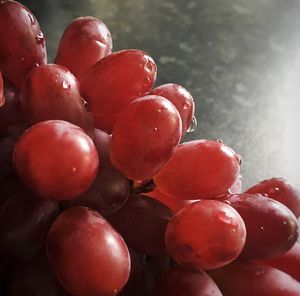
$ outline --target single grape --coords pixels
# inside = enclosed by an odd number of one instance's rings
[[[151,95],[137,99],[125,108],[120,114],[114,128],[110,148],[110,154],[112,163],[128,178],[132,180],[144,180],[150,178],[159,171],[162,167],[171,157],[180,140],[181,134],[181,121],[180,116],[176,108],[167,100],[159,96]],[[127,132],[130,131],[130,136]]]
[[[223,268],[209,271],[209,274],[217,284],[223,295],[230,296],[276,296],[299,296],[300,287],[300,283],[285,273],[279,270],[266,266],[259,265],[252,263],[248,263],[236,262],[224,267]]]
[[[272,259],[269,259],[257,261],[255,262],[262,265],[267,265],[273,267],[282,271],[288,274],[298,281],[299,283],[300,281],[300,267],[299,269],[300,263],[300,243],[296,242],[292,248],[287,252],[280,256]]]
[[[139,50],[124,50],[114,53],[102,59],[91,67],[82,78],[80,81],[83,98],[89,103],[93,116],[96,116],[95,125],[98,129],[103,129],[101,122],[101,117],[105,116],[105,130],[111,132],[116,118],[115,114],[117,113],[138,97],[143,96],[149,93],[156,79],[157,68],[152,58],[144,52]]]
[[[177,147],[173,156],[169,162],[154,177],[154,181],[159,191],[170,196],[186,199],[193,199],[214,198],[227,192],[230,187],[234,184],[238,177],[240,169],[240,157],[229,147],[219,141],[203,140],[194,140],[194,141],[183,143]]]
[[[48,234],[47,243],[48,256],[50,264],[60,282],[69,293],[75,296],[80,296],[84,295],[93,296],[113,296],[117,295],[127,282],[130,272],[130,259],[129,252],[125,243],[120,235],[97,212],[84,207],[74,207],[62,213],[53,224]]]
[[[110,216],[106,218],[124,238],[127,244],[135,250],[142,253],[153,256],[165,254],[165,247],[164,236],[167,224],[172,216],[172,212],[167,207],[155,200],[142,195],[131,195],[125,205],[121,209]]]
[[[198,296],[202,295],[217,296],[222,296],[222,294],[217,286],[213,280],[203,271],[198,271],[186,269],[178,266],[170,269],[163,274],[160,279],[157,285],[156,290],[155,296]]]
[[[49,200],[43,200],[36,196],[32,192],[22,189],[24,190],[20,190],[7,200],[0,208],[0,270],[6,267],[13,262],[28,259],[38,252],[43,245],[48,231],[53,221],[58,213],[58,206],[57,202]]]
[[[297,239],[299,229],[297,220],[293,213],[286,207],[282,204],[274,200],[259,194],[237,194],[225,196],[225,200],[231,204],[230,205],[236,209],[243,219],[245,223],[247,231],[247,236],[245,245],[240,257],[247,259],[259,259],[274,258],[279,256],[286,252],[293,246]]]
[[[44,250],[36,255],[31,259],[21,264],[16,265],[10,275],[9,278],[7,290],[10,296],[71,296],[63,288],[57,280],[54,275],[49,265],[47,257]]]
[[[5,104],[0,109],[0,133],[6,133],[8,128],[12,125],[23,124],[26,122],[20,99],[21,93],[6,80],[5,81],[4,88]]]
[[[47,63],[47,57],[45,45],[45,39],[37,20],[30,10],[16,1],[7,0],[5,1],[0,1],[0,68],[4,76],[18,88],[21,89],[23,82],[30,71],[37,66]]]
[[[86,102],[81,98],[78,81],[67,69],[61,66],[53,64],[47,64],[33,69],[27,77],[23,89],[22,103],[25,114],[31,124],[34,124],[43,121],[56,119],[59,120],[64,120],[74,124],[82,128],[90,135],[92,135],[94,130],[92,116],[86,109]]]
[[[191,203],[197,201],[195,200],[185,200],[181,198],[172,197],[168,195],[162,193],[156,188],[151,192],[144,193],[144,195],[148,196],[157,200],[165,205],[169,208],[175,213],[176,213],[183,208]]]
[[[170,84],[165,84],[158,87],[152,90],[151,94],[152,94],[164,97],[173,103],[179,112],[182,120],[182,137],[184,136],[192,123],[192,119],[194,115],[195,107],[193,98],[187,90],[181,86],[177,84],[169,83]]]
[[[286,206],[294,213],[296,217],[300,217],[300,190],[292,184],[283,178],[274,178],[265,180],[257,184],[250,188],[245,192],[250,194],[259,193],[263,195],[267,195],[267,196],[280,202]]]
[[[92,140],[86,135],[82,129],[68,122],[57,120],[49,120],[37,124],[33,126],[25,132],[17,143],[14,149],[13,158],[14,164],[18,174],[24,183],[40,196],[44,198],[49,198],[59,200],[66,200],[74,198],[78,196],[90,187],[96,176],[98,168],[98,154]]]
[[[202,200],[191,204],[180,211],[172,218],[167,227],[166,234],[166,243],[167,251],[173,260],[185,267],[200,270],[212,269],[221,267],[229,263],[238,257],[244,246],[246,238],[246,230],[244,222],[236,210],[224,202],[215,200]]]
[[[4,90],[3,79],[1,71],[0,72],[0,107],[2,107],[5,103]]]
[[[100,20],[94,17],[87,16],[77,18],[71,22],[65,30],[59,44],[59,46],[55,60],[55,63],[67,67],[79,80],[90,67],[101,59],[110,54],[112,50],[112,37],[106,25]]]

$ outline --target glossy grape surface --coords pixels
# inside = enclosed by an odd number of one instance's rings
[[[258,194],[238,194],[236,195],[228,195],[225,199],[236,209],[243,219],[245,223],[247,231],[247,236],[245,246],[240,256],[246,259],[260,259],[273,258],[281,255],[289,250],[297,240],[299,229],[297,220],[293,213],[286,207],[282,204],[274,200]]]
[[[181,121],[179,113],[174,106],[166,99],[159,96],[151,95],[137,99],[129,105],[121,112],[115,125],[112,136],[110,154],[112,163],[128,178],[132,180],[144,180],[150,178],[159,171],[162,167],[171,157],[180,140],[181,134]]]
[[[94,211],[84,207],[74,207],[62,213],[53,224],[48,234],[47,243],[48,256],[50,264],[60,282],[68,292],[75,296],[89,295],[90,296],[116,296],[126,283],[129,277],[130,271],[130,256],[126,245],[122,238],[104,219],[101,215]]]
[[[155,296],[198,296],[202,295],[217,296],[222,296],[222,294],[217,286],[213,280],[203,271],[198,271],[186,269],[178,266],[170,269],[162,275],[157,285],[156,290]]]
[[[20,89],[27,75],[33,68],[46,63],[47,61],[47,57],[45,45],[45,39],[38,22],[33,14],[23,5],[15,1],[5,0],[7,1],[0,1],[0,68],[4,76],[17,87]]]
[[[257,184],[250,188],[245,192],[250,194],[259,193],[263,195],[267,195],[267,196],[280,202],[286,206],[298,217],[300,216],[300,190],[283,178],[274,178],[265,180]]]
[[[95,63],[107,55],[111,54],[112,48],[112,37],[106,25],[100,20],[94,17],[87,16],[85,17],[80,17],[72,21],[65,30],[61,39],[55,61],[55,63],[67,67],[79,80],[85,72]]]
[[[65,121],[51,120],[39,123],[33,126],[24,133],[16,145],[14,149],[13,159],[16,170],[23,182],[41,197],[62,200],[66,200],[74,198],[78,196],[90,187],[95,178],[97,173],[99,160],[97,151],[91,139],[78,127]]]
[[[165,84],[158,87],[152,90],[151,94],[158,95],[164,97],[173,103],[179,112],[182,120],[182,136],[184,136],[189,128],[191,124],[195,109],[194,101],[191,95],[186,89],[181,86],[177,84],[169,83],[170,84]]]
[[[58,206],[57,202],[49,200],[43,200],[36,196],[28,190],[21,190],[7,200],[0,208],[0,269],[4,268],[8,265],[16,261],[24,260],[29,258],[39,251],[43,245],[48,231],[53,221],[58,213]]]
[[[166,243],[167,251],[173,260],[185,267],[199,270],[204,269],[211,269],[218,268],[227,264],[234,260],[241,252],[244,246],[246,238],[246,230],[244,222],[236,210],[221,201],[213,200],[203,200],[189,205],[175,215],[168,224],[166,232]]]
[[[64,67],[52,64],[47,64],[33,69],[25,81],[23,89],[22,103],[25,114],[31,124],[34,124],[41,121],[52,120],[64,120],[72,123],[84,129],[89,134],[93,133],[93,129],[92,115],[86,110],[86,103],[81,97],[77,79]]]
[[[172,213],[166,206],[155,200],[142,195],[131,195],[125,205],[120,210],[108,217],[109,221],[124,238],[127,244],[135,250],[145,254],[154,256],[157,255],[165,254],[165,247],[164,236],[167,225],[172,215]]]
[[[145,195],[146,195],[157,200],[165,205],[169,208],[175,213],[176,213],[183,208],[193,202],[195,202],[195,200],[185,200],[181,198],[172,197],[162,193],[156,188],[151,192],[145,193]]]
[[[224,267],[223,268],[209,271],[209,275],[213,278],[224,296],[274,296],[299,296],[300,287],[300,283],[298,282],[288,275],[279,270],[266,266],[259,265],[252,263],[239,263],[237,262]]]
[[[111,132],[116,118],[116,114],[138,97],[142,96],[149,93],[156,79],[157,66],[149,55],[141,50],[123,50],[112,54],[102,59],[91,67],[82,78],[80,81],[83,98],[90,104],[91,112],[99,119],[95,121],[95,126],[100,129],[103,129],[101,122],[101,117],[105,116],[105,131]]]
[[[46,254],[43,254],[46,252],[40,252],[35,256],[31,259],[21,264],[15,266],[10,276],[7,290],[10,296],[71,296],[63,288],[57,280],[55,276],[50,268]]]
[[[1,71],[0,72],[0,107],[2,107],[5,103],[4,90],[3,79]]]
[[[282,271],[290,275],[291,276],[299,282],[300,282],[300,267],[299,269],[300,263],[300,243],[296,242],[292,248],[289,251],[278,257],[271,259],[257,261],[258,264],[267,265],[273,267]]]
[[[176,197],[186,199],[193,199],[214,198],[227,192],[237,179],[240,171],[240,157],[230,148],[219,141],[203,140],[194,140],[194,141],[183,143],[177,147],[173,156],[169,162],[154,177],[154,181],[160,191],[165,194]]]

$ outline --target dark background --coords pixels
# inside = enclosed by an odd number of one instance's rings
[[[197,132],[188,135],[187,139],[209,138],[221,139],[243,156],[243,166],[242,171],[245,188],[265,178],[285,176],[299,185],[300,145],[299,91],[300,77],[300,1],[296,0],[138,0],[39,0],[19,1],[31,9],[38,19],[47,39],[49,62],[53,61],[60,37],[66,25],[74,18],[85,15],[93,15],[103,20],[110,29],[114,40],[114,50],[129,48],[138,48],[146,51],[154,58],[158,65],[158,76],[157,85],[169,82],[175,82],[183,85],[191,92],[196,102],[196,114],[198,121]]]

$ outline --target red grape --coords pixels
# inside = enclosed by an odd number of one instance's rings
[[[298,223],[296,218],[290,210],[282,204],[274,200],[259,194],[254,195],[250,194],[238,194],[234,195],[229,195],[224,198],[234,207],[244,220],[247,231],[247,236],[245,246],[240,256],[241,258],[252,259],[260,259],[273,258],[281,255],[289,250],[293,246],[297,239],[298,235]]]
[[[286,206],[298,217],[300,216],[300,190],[283,178],[273,178],[271,179],[265,180],[259,183],[248,189],[245,193],[253,194],[254,193],[259,193],[263,195],[267,195],[267,196],[280,202]]]
[[[227,192],[237,179],[240,171],[240,157],[229,147],[218,141],[204,140],[197,140],[184,143],[177,147],[173,156],[169,162],[154,177],[154,181],[160,191],[165,194],[175,197],[186,199],[198,199],[216,197]]]
[[[182,136],[184,136],[191,125],[192,119],[194,115],[194,111],[195,107],[193,98],[187,90],[181,86],[177,84],[169,83],[170,84],[165,84],[158,87],[152,90],[151,94],[152,94],[164,97],[172,102],[175,106],[179,112],[182,120]]]
[[[91,67],[82,78],[80,82],[83,97],[89,102],[92,114],[98,118],[95,122],[95,126],[100,129],[103,129],[101,122],[101,117],[104,116],[105,120],[106,131],[111,132],[117,116],[114,116],[135,99],[148,93],[151,89],[156,79],[156,74],[157,70],[156,65],[151,57],[143,51],[137,50],[123,50],[112,54],[102,59]]]
[[[34,124],[38,122],[55,119],[68,121],[84,129],[89,134],[93,134],[93,127],[92,116],[86,109],[86,102],[81,98],[78,81],[67,69],[61,66],[52,64],[47,64],[33,69],[28,76],[24,84],[22,100],[23,108],[28,119],[31,124]]]
[[[181,134],[181,120],[179,114],[174,105],[164,98],[153,95],[149,95],[136,100],[126,107],[120,114],[114,127],[110,149],[112,163],[128,178],[134,180],[144,180],[150,178],[159,171],[162,167],[171,157],[180,140]],[[130,136],[127,132],[130,131]]]
[[[44,242],[47,233],[54,219],[58,213],[58,206],[57,202],[49,200],[43,200],[26,190],[19,190],[19,192],[15,194],[4,203],[0,208],[0,269],[15,261],[24,260],[29,258],[35,254],[40,250]]]
[[[1,71],[0,72],[0,107],[2,107],[5,103],[4,90],[3,79]]]
[[[266,266],[262,266],[252,263],[239,263],[237,262],[219,269],[209,271],[209,274],[217,284],[224,296],[277,296],[299,296],[300,287],[300,283],[295,280],[288,275],[276,269]]]
[[[17,143],[14,149],[13,158],[16,169],[23,182],[41,197],[62,200],[68,200],[76,197],[89,188],[95,178],[98,167],[98,154],[92,140],[86,135],[82,129],[68,122],[56,120],[51,120],[39,123],[33,126],[25,132]]]
[[[214,269],[226,265],[235,259],[241,252],[244,246],[246,237],[246,232],[245,225],[242,219],[235,209],[223,202],[215,200],[202,200],[191,204],[180,211],[172,218],[167,227],[166,234],[166,245],[168,253],[175,261],[185,267],[195,269]]]
[[[160,280],[157,285],[156,290],[156,296],[198,296],[202,295],[217,296],[222,296],[222,294],[217,286],[213,280],[203,271],[198,271],[185,269],[181,267],[173,267],[166,272],[161,276]]]
[[[142,195],[131,195],[125,205],[118,211],[107,218],[117,231],[119,231],[129,246],[130,246],[135,250],[145,254],[155,256],[165,254],[165,247],[164,236],[167,225],[172,215],[172,213],[166,206],[155,200]]]
[[[128,279],[130,271],[130,256],[126,245],[121,236],[96,212],[84,207],[74,207],[62,213],[53,224],[49,232],[47,240],[47,246],[49,262],[55,273],[58,279],[67,291],[75,296],[80,296],[84,295],[93,296],[116,296],[126,283]]]
[[[14,87],[6,80],[5,81],[4,88],[5,104],[0,109],[0,132],[6,132],[7,128],[12,125],[19,124],[23,124],[25,121],[25,119],[20,99],[20,94],[18,90]]]
[[[279,257],[278,257],[271,259],[257,261],[258,264],[267,265],[273,267],[282,271],[288,274],[294,278],[299,282],[300,282],[300,243],[296,242],[292,248],[290,250]]]
[[[166,195],[162,193],[156,188],[151,192],[144,193],[144,195],[151,197],[159,201],[165,205],[169,208],[175,213],[177,212],[186,206],[193,202],[195,202],[195,200],[185,200],[180,198],[176,198]]]
[[[7,1],[0,1],[0,68],[4,76],[11,82],[20,89],[27,75],[33,68],[46,63],[47,59],[45,44],[45,39],[38,22],[33,14],[23,5],[15,1],[5,0]]]
[[[16,265],[10,277],[7,289],[10,296],[65,296],[69,295],[63,288],[59,283],[50,269],[50,267],[45,253],[40,251],[36,256],[20,265]]]
[[[107,55],[111,54],[112,48],[112,40],[110,32],[104,23],[95,17],[88,16],[86,17],[80,17],[72,21],[65,30],[59,44],[57,55],[54,63],[66,66],[79,80],[85,72],[95,63]]]

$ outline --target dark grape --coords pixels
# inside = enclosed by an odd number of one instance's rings
[[[0,109],[0,133],[5,133],[10,126],[13,125],[20,124],[24,124],[26,120],[25,119],[25,118],[20,99],[20,92],[7,81],[5,81],[4,89],[5,103]]]
[[[258,264],[267,265],[273,267],[282,271],[288,274],[298,281],[299,283],[300,281],[300,243],[296,242],[292,248],[289,251],[278,257],[271,259],[257,261]]]
[[[198,296],[202,295],[213,296],[222,296],[222,294],[217,286],[213,280],[203,271],[197,271],[193,270],[185,269],[181,267],[173,267],[164,273],[161,277],[157,285],[155,296]]]
[[[245,192],[250,194],[259,193],[263,195],[267,195],[267,196],[280,202],[286,206],[298,217],[300,216],[300,190],[283,178],[274,178],[265,180],[257,184],[250,188]]]
[[[143,51],[137,50],[123,50],[112,54],[102,59],[91,67],[82,78],[80,81],[83,97],[90,104],[91,112],[98,118],[95,121],[95,126],[108,132],[111,132],[118,113],[131,102],[135,99],[148,93],[151,89],[156,79],[156,74],[157,70],[156,65],[151,57]],[[101,122],[101,116],[105,117],[104,127]]]
[[[266,266],[259,265],[252,263],[242,263],[236,262],[224,267],[223,268],[209,271],[209,274],[217,284],[223,295],[228,296],[276,296],[299,296],[300,290],[300,283],[285,273],[276,269]]]
[[[47,248],[49,261],[58,279],[67,291],[75,296],[80,296],[84,295],[93,296],[116,296],[124,286],[129,278],[130,268],[130,256],[126,245],[122,238],[97,212],[84,207],[75,207],[65,211],[59,216],[50,229],[47,240]]]
[[[0,72],[0,107],[2,107],[5,103],[4,90],[3,79],[1,71]]]
[[[51,120],[55,119],[60,120],[64,120],[74,124],[84,129],[88,134],[93,135],[93,126],[92,115],[86,110],[86,102],[81,98],[78,81],[67,69],[61,66],[52,64],[47,64],[33,69],[27,77],[23,89],[22,103],[25,114],[32,125],[41,121]]]
[[[236,210],[224,202],[215,200],[202,200],[191,204],[180,211],[172,218],[167,227],[166,234],[166,245],[168,253],[173,260],[185,267],[199,270],[204,269],[204,270],[218,268],[227,264],[234,260],[241,252],[244,246],[246,238],[246,230],[244,222]]]
[[[146,196],[140,195],[131,195],[125,205],[118,211],[108,217],[109,222],[114,226],[116,230],[120,232],[129,246],[135,250],[148,255],[153,255],[153,256],[165,254],[165,247],[164,236],[167,225],[173,213],[165,206],[159,202]]]
[[[33,14],[23,5],[15,1],[5,0],[7,1],[0,1],[0,68],[4,76],[17,87],[20,89],[27,75],[33,68],[46,63],[47,61],[47,57],[45,45],[45,39],[38,22]]]
[[[165,194],[175,197],[186,199],[193,199],[214,198],[227,192],[230,187],[234,184],[238,177],[240,169],[240,157],[229,147],[219,141],[203,140],[197,140],[184,143],[177,147],[173,156],[169,162],[154,177],[154,181],[160,191]]]
[[[112,48],[112,40],[110,32],[104,23],[95,17],[88,16],[86,17],[80,17],[72,21],[65,30],[61,39],[55,60],[55,63],[67,67],[79,80],[85,72],[95,63],[107,55],[111,54]]]
[[[58,213],[58,206],[57,202],[49,200],[43,200],[36,196],[28,190],[21,190],[7,200],[0,208],[0,269],[5,267],[12,262],[28,259],[40,250],[43,245],[45,239],[48,231],[53,221]]]
[[[169,83],[170,84],[165,84],[158,87],[152,90],[151,94],[158,95],[166,98],[173,103],[179,112],[182,120],[182,136],[184,136],[191,125],[194,114],[195,108],[193,97],[191,95],[186,89],[181,86],[177,84]]]
[[[62,200],[68,200],[76,197],[89,188],[96,176],[99,161],[97,151],[91,139],[86,135],[82,129],[68,122],[57,120],[51,120],[38,123],[25,132],[17,143],[14,149],[13,158],[16,169],[23,182],[41,197]]]
[[[10,275],[9,279],[8,288],[7,288],[9,296],[67,296],[69,295],[58,282],[50,268],[47,257],[44,251],[34,256],[33,258],[21,264],[16,265]]]
[[[112,163],[128,178],[132,180],[144,180],[150,178],[159,171],[162,167],[172,156],[175,148],[179,143],[181,135],[181,121],[180,116],[176,108],[168,100],[158,96],[152,95],[137,99],[125,108],[120,114],[114,128],[110,148],[110,154]],[[130,131],[130,136],[127,132]]]
[[[240,257],[248,259],[262,259],[278,257],[289,250],[295,243],[298,237],[298,223],[296,218],[290,210],[282,204],[274,200],[259,194],[237,194],[225,196],[225,200],[230,203],[230,205],[236,209],[243,219],[245,223],[247,231],[247,236],[245,245]]]

